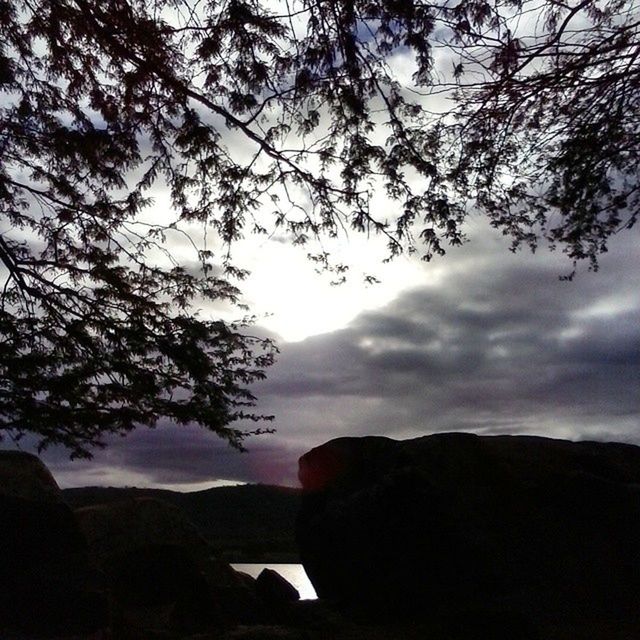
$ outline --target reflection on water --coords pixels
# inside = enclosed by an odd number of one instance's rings
[[[318,599],[315,591],[304,569],[302,564],[270,563],[272,564],[246,563],[235,563],[230,566],[255,578],[257,578],[264,568],[269,568],[279,573],[297,589],[300,594],[300,599]]]

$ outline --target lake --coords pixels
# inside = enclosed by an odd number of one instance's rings
[[[268,564],[252,563],[232,563],[231,566],[235,569],[251,576],[257,578],[263,569],[268,568],[277,572],[293,585],[298,590],[301,599],[318,599],[315,591],[304,569],[302,564],[284,563],[272,563]]]

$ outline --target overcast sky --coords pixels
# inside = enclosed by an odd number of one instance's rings
[[[258,329],[278,337],[281,354],[266,380],[253,388],[260,400],[258,409],[275,415],[277,433],[248,441],[249,452],[241,455],[204,430],[163,425],[114,439],[90,461],[68,461],[63,451],[50,450],[43,457],[62,486],[101,485],[161,486],[182,490],[208,487],[220,481],[297,484],[297,458],[310,448],[337,436],[378,434],[404,439],[442,431],[468,431],[483,434],[534,434],[575,439],[613,440],[640,443],[640,246],[637,227],[614,237],[597,273],[581,269],[573,283],[559,280],[572,266],[560,252],[510,253],[508,240],[475,217],[465,227],[471,241],[428,264],[403,256],[383,266],[385,254],[379,242],[359,236],[343,237],[328,247],[337,260],[350,263],[350,280],[341,287],[330,287],[329,277],[317,275],[305,252],[277,239],[252,238],[235,248],[236,265],[251,268],[252,275],[242,286],[247,304],[258,317]],[[404,51],[388,61],[402,84],[410,84],[413,68]],[[182,262],[189,243],[177,236],[168,240],[176,258]],[[368,288],[361,283],[363,274],[375,274],[382,282]],[[451,66],[451,60],[445,57],[435,60],[443,69]],[[222,310],[211,308],[203,311],[214,317]],[[159,207],[163,206],[162,193],[154,193]]]
[[[581,271],[572,283],[558,279],[571,268],[562,253],[509,253],[507,240],[475,219],[470,224],[470,243],[429,264],[404,258],[384,267],[375,242],[368,248],[356,239],[344,238],[342,248],[351,255],[354,277],[345,287],[332,287],[305,262],[304,254],[277,242],[246,252],[255,274],[245,284],[246,298],[256,313],[274,312],[260,321],[265,330],[280,335],[280,357],[265,381],[255,387],[262,411],[275,414],[277,433],[249,440],[249,452],[241,455],[201,429],[164,426],[115,439],[90,462],[66,460],[62,452],[50,451],[44,457],[62,486],[99,485],[162,486],[182,490],[205,488],[221,481],[297,484],[297,458],[310,448],[337,436],[377,434],[403,439],[443,431],[467,431],[483,434],[534,434],[575,439],[616,440],[640,444],[640,290],[637,276],[640,259],[637,229],[616,236],[597,273]],[[375,267],[383,284],[365,288],[356,275]]]

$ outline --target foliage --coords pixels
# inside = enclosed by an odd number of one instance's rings
[[[391,256],[408,249],[427,259],[464,240],[463,223],[470,213],[483,213],[518,245],[536,246],[541,238],[594,267],[611,234],[634,225],[638,207],[638,11],[634,2],[591,0],[569,3],[553,0],[465,0],[428,4],[418,0],[286,0],[200,0],[0,0],[0,255],[5,278],[0,315],[0,429],[17,436],[33,431],[43,444],[60,443],[82,456],[107,433],[123,433],[165,417],[180,423],[198,422],[239,447],[246,432],[230,426],[236,418],[256,418],[249,386],[273,360],[273,346],[238,327],[198,316],[194,303],[239,298],[231,279],[243,274],[231,261],[231,245],[245,233],[286,233],[294,244],[338,234],[342,228],[386,235]],[[189,268],[169,252],[166,240],[182,233],[198,257]],[[341,274],[346,269],[321,252],[310,257]],[[152,193],[166,193],[170,207],[150,207]]]

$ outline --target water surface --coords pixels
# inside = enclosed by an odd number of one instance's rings
[[[293,585],[298,590],[301,599],[318,599],[315,591],[306,573],[302,564],[284,563],[271,563],[267,564],[253,563],[232,563],[232,567],[253,577],[256,579],[263,569],[268,568],[277,572]]]

